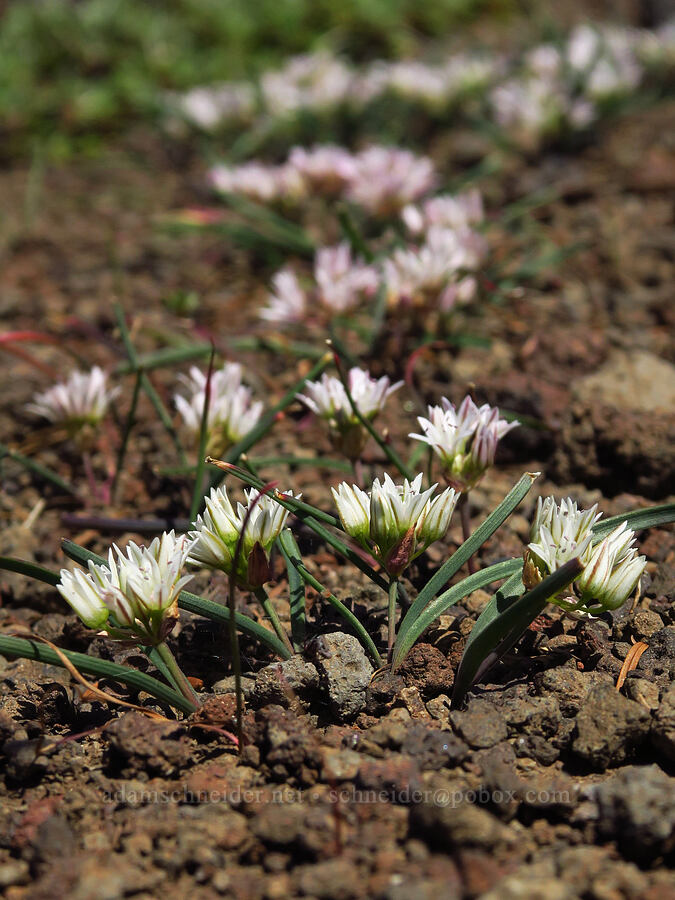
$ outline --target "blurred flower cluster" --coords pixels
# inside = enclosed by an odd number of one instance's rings
[[[375,145],[353,154],[344,148],[332,145],[320,145],[310,148],[294,147],[284,163],[277,165],[252,161],[238,166],[216,165],[209,172],[210,183],[218,192],[240,194],[260,203],[294,205],[316,196],[341,197],[361,207],[370,215],[384,217],[397,213],[406,205],[428,194],[434,186],[435,174],[431,160],[402,149]]]
[[[244,82],[197,87],[182,95],[172,94],[166,97],[167,109],[188,123],[207,131],[259,118],[266,122],[304,115],[327,115],[342,109],[350,115],[368,115],[374,106],[391,98],[423,108],[429,115],[446,117],[463,104],[480,109],[484,97],[489,96],[486,112],[499,124],[528,145],[561,129],[586,128],[601,112],[605,102],[633,92],[650,72],[671,68],[675,62],[675,24],[671,21],[654,30],[595,24],[577,25],[563,41],[541,44],[517,57],[495,54],[454,52],[435,62],[413,59],[390,62],[376,61],[360,69],[325,51],[291,58],[283,67],[262,74],[258,87]]]

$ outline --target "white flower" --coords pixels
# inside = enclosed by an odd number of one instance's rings
[[[424,244],[410,249],[397,249],[383,264],[383,277],[386,283],[388,301],[391,306],[403,303],[425,306],[437,303],[442,310],[448,311],[455,302],[469,299],[476,287],[475,280],[458,292],[458,274],[463,271],[473,270],[479,267],[487,252],[487,244],[481,235],[469,228],[453,229],[432,225],[427,231]]]
[[[378,277],[375,270],[359,260],[353,260],[350,246],[346,241],[336,246],[320,248],[316,253],[314,271],[319,301],[335,312],[344,312],[356,306],[363,296],[375,292],[378,285]]]
[[[171,531],[152,541],[149,547],[141,547],[132,542],[128,544],[126,557],[115,544],[109,552],[107,565],[99,565],[89,561],[89,572],[61,570],[61,579],[57,589],[86,625],[93,628],[104,628],[113,638],[147,641],[153,645],[162,641],[173,628],[177,614],[177,596],[192,576],[180,576],[189,552],[191,541],[187,536],[177,536]]]
[[[530,535],[530,542],[528,546],[528,557],[537,568],[542,576],[549,575],[576,556],[584,566],[588,563],[592,552],[593,526],[602,514],[597,512],[597,503],[590,510],[579,510],[576,503],[568,498],[561,501],[558,506],[552,496],[544,499],[540,497]]]
[[[295,273],[291,269],[285,268],[276,272],[272,279],[273,290],[268,297],[268,305],[259,311],[259,316],[267,321],[282,324],[300,322],[305,318],[306,313],[307,299]]]
[[[235,574],[238,582],[242,587],[252,588],[260,586],[271,577],[268,568],[268,555],[272,545],[280,533],[287,519],[288,511],[269,495],[260,496],[257,490],[245,491],[246,505],[237,502],[236,512],[230,501],[225,487],[212,489],[209,497],[205,498],[205,511],[194,524],[196,530],[188,534],[193,541],[188,562],[193,564],[221,570],[230,575],[233,570],[237,546],[243,529],[244,533]],[[285,495],[293,497],[293,493],[289,491]]]
[[[409,434],[411,438],[427,443],[441,459],[445,476],[450,483],[463,490],[470,490],[493,463],[499,440],[520,424],[516,421],[509,423],[499,417],[499,409],[486,404],[478,407],[468,395],[457,410],[446,398],[442,398],[442,406],[428,406],[428,418],[417,417],[423,434]]]
[[[358,459],[369,437],[368,431],[364,428],[353,410],[344,387],[340,379],[324,373],[318,382],[307,382],[305,386],[306,394],[298,394],[297,399],[301,400],[316,415],[328,423],[331,441],[334,447],[350,459]],[[402,380],[392,385],[388,377],[384,376],[379,379],[370,378],[369,372],[354,366],[349,372],[347,378],[348,386],[356,407],[363,417],[372,421],[383,408],[388,397],[402,386]]]
[[[355,485],[350,486],[345,482],[332,491],[341,521],[346,532],[372,553],[391,576],[398,577],[411,561],[421,554],[432,542],[443,537],[447,529],[459,495],[450,487],[432,500],[435,484],[425,491],[421,491],[422,477],[421,472],[411,483],[406,479],[402,485],[396,485],[386,473],[382,482],[375,478],[369,495]]]
[[[590,557],[576,583],[581,593],[580,606],[587,611],[617,609],[630,597],[646,566],[646,557],[638,555],[635,546],[635,535],[625,521],[595,546]]]
[[[356,164],[353,155],[343,147],[331,145],[320,145],[309,149],[301,147],[295,147],[291,150],[288,160],[288,166],[297,171],[302,178],[306,180],[312,192],[318,192],[329,195],[340,193],[356,174]]]
[[[237,363],[226,363],[222,368],[211,373],[210,400],[207,418],[208,439],[207,450],[211,455],[219,455],[240,440],[254,428],[261,416],[263,405],[260,401],[253,402],[250,388],[242,384],[242,366]],[[189,393],[187,398],[177,393],[174,397],[176,406],[188,430],[195,436],[199,435],[206,395],[207,375],[193,365],[188,376],[179,376]]]
[[[296,201],[304,196],[306,188],[301,176],[295,169],[286,165],[276,166],[253,161],[233,167],[222,164],[212,167],[209,172],[209,180],[215,190],[222,193],[240,194],[260,203],[271,203],[279,201]]]
[[[196,87],[182,94],[171,94],[168,101],[190,122],[205,130],[212,130],[229,121],[249,118],[255,108],[255,92],[253,86],[247,83],[226,82],[221,84]]]
[[[481,223],[484,219],[484,212],[482,198],[480,191],[474,189],[458,195],[438,195],[423,202],[421,206],[409,205],[404,208],[401,215],[405,224],[412,233],[419,234],[431,226],[438,226],[449,229],[465,229],[472,225]]]
[[[119,387],[108,389],[106,383],[106,375],[100,367],[96,366],[89,372],[73,371],[65,382],[57,384],[46,391],[35,395],[32,403],[26,405],[28,410],[57,424],[64,424],[73,434],[88,425],[93,426],[97,425],[105,415],[110,402],[120,391]]]
[[[352,70],[338,59],[326,53],[317,53],[292,57],[280,70],[266,72],[261,78],[261,87],[264,104],[272,115],[276,117],[292,114],[302,109],[321,111],[337,106],[348,99],[353,80]]]
[[[380,146],[373,146],[356,155],[356,172],[351,182],[347,193],[349,198],[372,214],[380,216],[387,216],[395,214],[408,203],[416,200],[431,190],[435,181],[435,173],[433,164],[429,158],[415,156],[411,151]]]

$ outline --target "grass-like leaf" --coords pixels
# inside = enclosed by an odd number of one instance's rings
[[[471,575],[449,589],[427,605],[405,634],[405,639],[396,642],[396,647],[392,663],[394,669],[400,665],[411,648],[426,629],[450,607],[474,591],[521,571],[523,563],[519,558],[498,563]]]
[[[194,706],[184,697],[172,688],[152,677],[133,668],[76,652],[60,650],[79,672],[101,678],[111,678],[121,682],[136,690],[143,691],[179,710],[187,714],[194,712]],[[26,658],[53,665],[64,667],[63,661],[53,649],[39,642],[17,637],[0,635],[0,655],[12,658]]]
[[[302,559],[300,551],[291,530],[287,528],[282,531],[277,542],[286,564],[289,586],[291,630],[292,641],[295,649],[299,652],[303,647],[306,635],[306,597],[305,584],[296,567],[293,563],[293,559]]]
[[[582,563],[575,557],[522,596],[517,596],[520,575],[515,573],[496,595],[480,616],[470,634],[456,675],[452,701],[453,706],[460,705],[477,677],[487,670],[486,661],[491,664],[511,646],[543,610],[550,598],[570,584],[583,570]]]
[[[5,456],[15,461],[26,469],[43,479],[50,482],[65,492],[74,496],[78,495],[75,487],[70,484],[59,475],[44,465],[10,448],[3,443],[0,443],[0,460]]]
[[[422,589],[401,623],[394,651],[394,660],[401,659],[398,648],[407,642],[407,634],[433,597],[503,523],[519,504],[529,491],[539,473],[525,473],[514,487],[504,499],[447,561],[443,564]]]
[[[596,542],[604,538],[621,523],[626,522],[632,530],[637,531],[675,522],[675,503],[654,506],[614,516],[596,523],[593,528],[594,537]]]

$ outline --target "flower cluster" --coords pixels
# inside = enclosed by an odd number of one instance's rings
[[[481,193],[476,188],[457,195],[440,194],[426,200],[419,206],[409,204],[402,210],[402,219],[411,233],[417,235],[432,227],[437,227],[461,231],[482,223],[484,219],[484,207]]]
[[[261,416],[263,405],[261,401],[253,401],[250,388],[242,384],[242,366],[237,363],[226,363],[222,369],[212,372],[210,382],[210,397],[207,415],[207,453],[217,456],[236,443],[254,428]],[[174,400],[186,428],[195,438],[199,436],[206,397],[208,376],[196,367],[191,367],[189,375],[180,377],[188,392],[187,398],[177,393]]]
[[[168,108],[201,128],[211,130],[220,124],[248,122],[255,113],[264,119],[287,119],[302,112],[321,115],[341,109],[366,116],[374,107],[393,98],[422,108],[430,115],[445,119],[457,106],[475,104],[483,96],[490,96],[489,112],[498,124],[510,129],[517,138],[534,142],[562,128],[584,128],[598,116],[600,106],[607,100],[634,91],[648,70],[669,69],[675,61],[675,25],[670,21],[653,30],[579,24],[560,45],[544,43],[513,59],[498,55],[455,53],[434,64],[420,60],[376,61],[359,71],[327,52],[293,57],[282,68],[263,73],[259,88],[239,82],[195,88],[181,96],[172,93],[167,99]],[[254,111],[256,92],[261,99]]]
[[[315,256],[314,267],[314,288],[305,292],[296,275],[291,269],[285,268],[276,273],[272,280],[272,290],[268,296],[268,305],[260,310],[259,316],[268,321],[282,324],[295,323],[303,320],[313,301],[333,313],[343,313],[353,309],[366,297],[370,297],[376,292],[379,282],[378,272],[375,268],[354,257],[348,243],[344,242],[336,246],[319,248]]]
[[[96,366],[89,372],[73,371],[65,382],[57,384],[46,391],[35,395],[32,402],[25,407],[32,412],[66,428],[71,437],[81,436],[91,427],[95,427],[104,417],[112,400],[120,392],[120,387],[108,388],[106,381],[106,375],[100,367]]]
[[[177,536],[171,531],[152,541],[149,547],[141,547],[132,542],[128,544],[126,557],[115,544],[109,551],[107,566],[88,562],[89,572],[61,570],[57,589],[85,624],[91,628],[102,629],[112,638],[155,645],[163,641],[173,628],[178,617],[177,596],[192,576],[180,576],[190,550],[191,540],[185,536]]]
[[[419,473],[411,483],[406,479],[402,485],[397,485],[386,473],[383,482],[376,478],[369,493],[345,482],[332,491],[344,530],[374,556],[391,577],[397,578],[412,561],[446,533],[459,495],[450,487],[432,499],[437,484],[421,491],[423,475]]]
[[[479,233],[469,228],[455,229],[433,225],[426,232],[424,242],[419,246],[395,250],[391,257],[383,261],[383,280],[386,284],[387,300],[390,306],[406,305],[424,307],[436,307],[443,312],[449,312],[455,305],[470,302],[476,294],[477,284],[476,279],[465,273],[477,270],[487,254],[487,242]]]
[[[196,529],[188,534],[192,541],[188,560],[191,564],[224,571],[228,575],[234,575],[240,587],[254,589],[270,580],[269,551],[283,528],[289,512],[268,495],[260,495],[258,491],[252,490],[246,492],[246,505],[237,502],[236,512],[229,498],[225,487],[212,489],[209,497],[205,498],[205,509],[194,524]],[[242,531],[243,535],[238,558],[237,549]],[[289,491],[286,496],[293,497],[293,493]]]
[[[361,206],[371,215],[386,216],[398,213],[404,206],[429,193],[435,182],[435,172],[431,160],[402,149],[373,145],[354,155],[344,148],[331,145],[319,145],[312,148],[294,147],[285,162],[278,165],[269,165],[254,161],[232,167],[222,164],[215,165],[209,172],[209,179],[215,190],[224,193],[238,193],[258,202],[296,204],[318,194],[329,197],[343,197]]]
[[[305,386],[306,393],[296,395],[313,413],[328,424],[330,440],[333,446],[350,460],[357,460],[361,454],[369,435],[354,412],[343,384],[338,378],[324,374],[319,382],[307,382]],[[388,397],[401,387],[404,382],[400,381],[392,385],[388,377],[384,376],[379,379],[371,378],[368,372],[355,366],[348,372],[347,381],[354,404],[363,417],[372,421],[383,408]]]
[[[468,395],[457,410],[445,397],[441,399],[442,406],[428,406],[428,418],[417,417],[423,434],[409,434],[411,438],[427,443],[440,458],[446,480],[459,490],[467,491],[474,487],[493,463],[499,440],[521,423],[515,421],[509,422],[499,417],[499,409],[486,404],[478,407]]]
[[[587,510],[579,510],[576,503],[567,497],[557,505],[553,497],[539,498],[527,548],[523,579],[530,588],[575,557],[585,567],[572,586],[572,596],[550,598],[553,602],[565,609],[588,614],[619,608],[633,592],[645,568],[647,558],[638,555],[635,545],[635,534],[624,521],[605,538],[594,545],[593,527],[601,516],[597,511],[597,504]]]

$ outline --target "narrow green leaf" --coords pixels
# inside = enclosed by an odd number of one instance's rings
[[[178,597],[178,607],[215,621],[227,623],[230,619],[229,608],[186,591],[181,591]],[[238,629],[253,638],[262,642],[283,658],[290,657],[289,651],[273,632],[244,615],[236,612],[235,619]],[[105,559],[69,540],[62,540],[62,550],[68,557],[85,566],[90,559],[97,564],[106,565]]]
[[[10,448],[3,443],[0,443],[0,458],[6,456],[13,460],[22,466],[27,470],[52,483],[67,493],[76,496],[78,491],[70,484],[60,476],[44,465]]]
[[[117,375],[129,374],[140,371],[147,372],[154,369],[168,367],[172,368],[185,362],[209,357],[213,346],[209,343],[196,343],[183,347],[165,349],[147,354],[135,354],[135,364],[130,361],[120,363],[114,370]]]
[[[302,559],[298,546],[290,529],[285,528],[278,539],[278,544],[285,561],[289,583],[291,634],[294,647],[299,652],[303,647],[306,635],[306,597],[305,584],[293,562],[293,558]]]
[[[168,412],[147,374],[143,372],[141,376],[141,385],[154,407],[165,429],[173,442],[183,464],[187,463],[186,456],[178,435]],[[123,308],[118,302],[114,307],[121,338],[134,373],[138,370],[138,359],[127,327]]]
[[[596,523],[592,529],[597,542],[605,537],[620,524],[627,522],[629,527],[635,531],[675,522],[675,503],[654,506],[614,516]]]
[[[455,680],[452,702],[453,706],[461,704],[486,658],[501,645],[505,648],[504,639],[508,638],[512,645],[538,615],[542,612],[549,600],[573,581],[584,568],[576,557],[568,562],[523,596],[515,598],[502,589],[496,596],[496,617],[493,608],[489,612],[487,607],[470,633]],[[512,584],[516,584],[514,574]]]
[[[154,678],[130,667],[71,651],[61,650],[63,654],[75,667],[80,673],[91,676],[111,678],[121,682],[136,690],[143,691],[187,714],[194,712],[194,706],[184,697],[173,689]],[[41,643],[29,639],[0,635],[0,655],[12,658],[24,658],[62,667],[64,663],[53,649]]]
[[[392,671],[396,670],[412,647],[420,637],[424,631],[450,607],[477,589],[482,588],[494,582],[508,577],[522,569],[522,559],[514,559],[498,563],[469,576],[446,591],[430,603],[426,607],[408,630],[404,640],[397,640],[392,662]]]
[[[515,509],[530,490],[539,473],[525,473],[514,487],[504,499],[447,561],[443,564],[422,589],[401,623],[396,645],[403,644],[406,640],[408,631],[434,596],[503,523]]]
[[[54,586],[60,581],[60,574],[30,561],[7,557],[0,557],[0,570],[9,571],[24,575]]]

